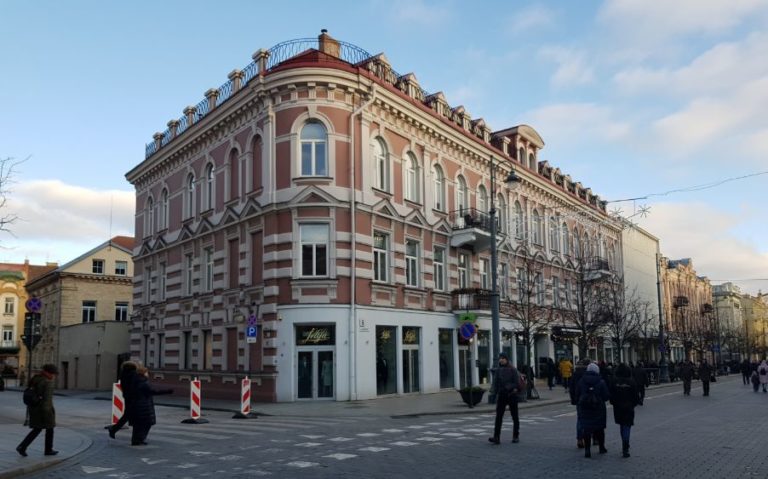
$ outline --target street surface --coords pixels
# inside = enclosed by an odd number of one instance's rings
[[[564,404],[521,410],[521,443],[511,444],[511,419],[506,416],[501,446],[492,446],[487,440],[493,429],[493,415],[485,413],[398,418],[386,417],[313,417],[273,416],[247,420],[231,419],[231,413],[213,412],[205,416],[210,424],[189,425],[180,423],[187,411],[179,408],[157,407],[158,423],[150,432],[147,446],[131,447],[129,429],[119,432],[116,440],[110,440],[103,427],[109,414],[109,402],[55,397],[60,426],[71,428],[93,438],[93,447],[57,467],[28,476],[38,478],[112,478],[287,477],[293,478],[416,477],[467,478],[554,477],[566,474],[568,478],[623,477],[721,478],[730,477],[768,477],[768,460],[763,439],[768,428],[768,394],[753,393],[751,387],[741,385],[741,377],[731,376],[712,384],[711,397],[702,397],[700,383],[695,382],[691,397],[682,396],[682,385],[650,391],[644,406],[638,408],[631,443],[631,459],[622,459],[619,432],[608,409],[607,454],[599,455],[594,447],[592,459],[585,459],[575,444],[575,408]],[[18,404],[2,398],[0,413],[3,423],[16,421]]]

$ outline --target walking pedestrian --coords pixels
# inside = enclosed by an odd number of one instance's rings
[[[759,381],[761,386],[764,393],[768,392],[766,388],[768,387],[768,363],[764,359],[758,368]]]
[[[684,385],[684,396],[690,396],[691,382],[693,378],[694,370],[694,366],[690,359],[686,359],[683,363],[679,365],[679,373]]]
[[[703,396],[709,396],[710,387],[710,383],[712,376],[712,368],[704,358],[699,367],[699,377],[702,383],[703,391]]]
[[[636,381],[632,376],[632,371],[624,364],[620,364],[616,370],[614,380],[610,386],[610,401],[613,406],[614,422],[620,426],[620,431],[622,442],[622,456],[626,458],[630,457],[629,451],[630,445],[630,432],[634,422],[634,410],[637,405],[642,404],[641,399],[640,388]]]
[[[32,429],[20,444],[16,447],[16,451],[22,456],[26,457],[28,455],[26,451],[29,446],[37,437],[44,428],[45,432],[44,455],[49,456],[59,454],[53,447],[55,420],[55,410],[53,404],[54,378],[59,372],[54,364],[44,364],[41,372],[30,379],[28,387],[32,389],[38,399],[37,403],[28,407],[29,421],[29,427]]]
[[[136,390],[137,364],[131,361],[125,361],[122,365],[119,379],[123,395],[124,405],[124,409],[122,417],[113,425],[108,428],[109,437],[114,439],[117,431],[124,427],[133,413],[136,394]]]
[[[757,371],[752,371],[751,373],[750,380],[753,386],[753,390],[756,394],[758,392],[760,384],[760,377]]]
[[[742,376],[744,386],[745,385],[749,384],[750,378],[750,367],[748,359],[744,359],[740,365],[740,369]]]
[[[570,386],[569,393],[572,405],[577,406],[577,412],[578,410],[578,399],[576,387],[586,371],[587,367],[592,361],[588,358],[584,358],[578,362],[573,372],[572,380]],[[577,413],[576,429],[577,441],[577,448],[584,448],[584,433]]]
[[[146,367],[138,368],[135,382],[136,394],[133,414],[129,419],[130,423],[133,427],[131,445],[135,446],[146,445],[146,438],[151,428],[156,422],[156,417],[154,405],[153,396],[172,393],[174,389],[157,389],[151,386],[148,380],[149,372]]]
[[[570,389],[570,383],[574,368],[573,364],[571,362],[569,358],[563,358],[560,363],[559,367],[561,376],[563,380],[563,385],[567,393]]]
[[[553,389],[555,382],[556,368],[554,362],[552,358],[548,358],[547,361],[546,377],[547,376],[548,385],[549,391]]]
[[[499,356],[499,367],[496,369],[491,389],[491,395],[496,394],[496,412],[493,436],[488,438],[489,442],[497,445],[500,444],[500,435],[503,417],[508,405],[513,421],[513,443],[519,443],[519,416],[518,403],[521,395],[526,393],[520,389],[521,381],[520,373],[509,361],[507,354],[503,352]]]
[[[608,453],[605,447],[606,409],[605,403],[610,397],[609,391],[605,382],[600,376],[600,370],[597,364],[591,362],[576,388],[576,393],[578,398],[577,411],[578,420],[583,431],[585,458],[591,457],[591,440],[593,436],[597,439],[600,454]]]
[[[645,392],[645,388],[650,385],[649,379],[642,362],[638,362],[638,364],[635,368],[631,370],[633,378],[635,381],[637,389],[638,389],[639,397],[638,405],[642,406],[644,401]]]

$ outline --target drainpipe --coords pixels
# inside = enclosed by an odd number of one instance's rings
[[[375,98],[375,85],[372,85],[370,97],[354,110],[350,117],[350,160],[351,164],[350,171],[350,206],[351,228],[351,258],[350,265],[351,269],[350,278],[351,282],[350,289],[349,344],[350,392],[350,400],[358,400],[358,394],[356,380],[356,376],[357,362],[355,357],[356,351],[358,332],[356,318],[356,172],[354,118],[373,102]]]

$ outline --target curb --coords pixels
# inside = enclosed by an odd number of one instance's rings
[[[81,437],[82,441],[81,445],[68,455],[47,460],[39,461],[0,472],[0,479],[20,477],[39,471],[57,466],[79,455],[91,447],[94,442],[88,437],[75,431],[68,429],[71,433]]]

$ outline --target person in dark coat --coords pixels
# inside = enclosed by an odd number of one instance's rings
[[[702,383],[703,391],[703,396],[709,396],[710,387],[710,383],[712,375],[712,368],[704,358],[699,367],[699,377]]]
[[[123,414],[116,424],[109,427],[108,431],[110,438],[114,439],[116,432],[120,430],[128,421],[133,412],[136,394],[135,389],[135,385],[137,374],[137,367],[136,363],[129,361],[125,361],[122,365],[120,377],[120,381],[124,402],[124,409]]]
[[[645,388],[650,385],[649,379],[642,362],[638,362],[638,365],[631,371],[639,394],[639,398],[638,405],[642,406],[644,401],[645,393]]]
[[[488,438],[489,442],[497,445],[500,444],[500,435],[503,417],[508,405],[513,419],[513,443],[519,443],[519,415],[518,404],[521,394],[524,397],[525,392],[520,391],[520,375],[516,368],[512,366],[506,353],[502,352],[499,356],[499,366],[495,371],[490,394],[496,396],[496,413],[494,427],[494,435]]]
[[[629,367],[624,364],[620,364],[616,370],[614,380],[610,386],[609,390],[610,394],[610,402],[613,406],[614,422],[620,426],[620,432],[622,440],[622,456],[626,458],[630,457],[629,451],[630,431],[634,423],[634,410],[637,405],[641,404],[641,389],[636,382]]]
[[[576,366],[572,373],[569,390],[569,393],[572,405],[578,406],[578,398],[576,390],[576,387],[586,371],[586,369],[591,362],[590,358],[585,358],[577,362]],[[577,448],[584,448],[584,435],[577,415],[576,431],[577,433]]]
[[[44,455],[49,456],[59,454],[53,447],[55,420],[55,410],[53,404],[54,378],[58,373],[56,366],[52,364],[45,364],[42,368],[42,372],[31,378],[27,387],[34,389],[35,393],[40,399],[36,405],[32,406],[28,406],[29,422],[29,427],[32,429],[20,444],[16,447],[16,451],[22,456],[27,457],[26,451],[29,446],[37,437],[44,428],[45,430],[45,436]]]
[[[600,371],[597,364],[591,362],[576,388],[576,394],[578,398],[577,409],[578,420],[583,431],[585,457],[592,457],[590,448],[592,436],[596,437],[599,445],[599,451],[602,455],[607,452],[605,445],[606,411],[605,402],[609,400],[610,394],[605,382],[600,376]]]
[[[750,383],[750,365],[748,360],[744,359],[740,366],[740,370],[742,375],[743,380],[743,384],[746,385]]]
[[[679,367],[679,373],[684,385],[684,396],[690,396],[691,382],[693,378],[694,370],[694,366],[692,362],[687,358]]]
[[[548,384],[549,390],[552,390],[555,384],[556,369],[557,369],[552,358],[547,358],[546,373]]]
[[[148,381],[149,371],[144,367],[138,368],[135,384],[135,401],[133,413],[129,419],[130,423],[133,427],[131,445],[135,446],[146,445],[146,438],[152,426],[156,423],[156,419],[153,396],[172,393],[174,389],[156,389],[152,387]]]

